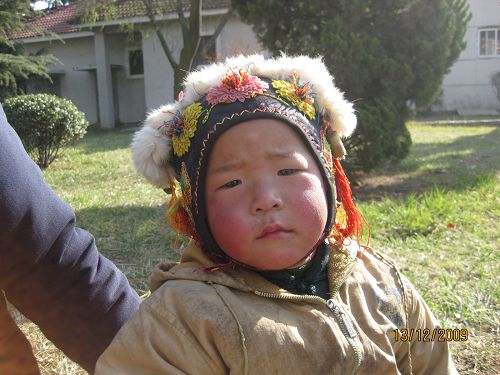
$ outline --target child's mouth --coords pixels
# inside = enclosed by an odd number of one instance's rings
[[[277,224],[269,224],[264,227],[261,233],[257,238],[258,239],[283,239],[288,237],[292,231],[288,230]]]

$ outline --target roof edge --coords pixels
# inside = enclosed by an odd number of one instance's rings
[[[11,39],[14,42],[18,42],[26,44],[30,44],[34,43],[52,41],[81,38],[94,36],[95,33],[92,31],[75,31],[77,32],[61,33],[55,35],[37,36],[26,38]]]
[[[36,36],[24,38],[11,39],[14,41],[27,44],[40,42],[61,40],[93,36],[95,32],[91,31],[87,31],[100,27],[115,26],[126,23],[141,24],[146,24],[151,20],[146,16],[137,16],[137,17],[114,19],[116,20],[103,21],[99,21],[91,24],[89,23],[78,25],[79,31],[75,31],[66,33],[54,33],[57,35]],[[204,10],[202,12],[202,16],[206,17],[222,15],[228,11],[228,6],[223,8],[219,8]],[[166,21],[179,19],[179,16],[175,11],[161,16],[156,16],[156,21]],[[186,17],[189,17],[189,12],[186,12]],[[86,31],[81,31],[85,29]]]
[[[110,26],[116,26],[127,22],[136,23],[146,23],[151,22],[147,16],[137,16],[135,17],[123,18],[104,21],[98,21],[94,23],[90,24],[80,24],[79,27],[82,28],[90,28]],[[224,8],[218,8],[214,9],[202,10],[202,16],[214,16],[226,14],[229,9],[228,6]],[[174,12],[163,15],[155,16],[157,21],[162,21],[175,20],[179,19],[179,15],[175,12]],[[189,17],[189,12],[186,12],[184,16]]]

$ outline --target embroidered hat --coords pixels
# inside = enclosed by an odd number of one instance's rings
[[[169,189],[172,195],[167,216],[175,229],[194,238],[218,262],[227,262],[228,258],[213,238],[207,222],[204,188],[209,155],[216,140],[224,131],[241,122],[256,119],[278,119],[292,127],[308,147],[319,166],[325,183],[325,191],[329,207],[327,223],[324,229],[324,237],[329,237],[336,215],[336,200],[340,201],[341,212],[333,229],[342,238],[350,236],[359,228],[359,220],[352,202],[349,184],[338,161],[346,154],[340,138],[352,134],[356,121],[352,104],[345,100],[342,93],[334,86],[332,77],[320,58],[282,56],[275,59],[266,59],[260,55],[231,57],[221,63],[214,64],[189,74],[184,83],[184,91],[180,93],[177,101],[162,107],[150,114],[141,129],[135,134],[132,145],[134,163],[139,172],[154,185]]]

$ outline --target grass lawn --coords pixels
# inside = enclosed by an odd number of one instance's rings
[[[500,374],[499,315],[499,237],[500,197],[499,181],[500,155],[500,128],[492,126],[433,126],[409,123],[414,144],[410,156],[398,165],[392,165],[366,176],[365,184],[355,189],[359,207],[370,223],[372,245],[395,259],[402,270],[416,286],[446,328],[466,328],[469,332],[468,342],[450,343],[461,374]],[[64,153],[44,174],[48,182],[76,211],[78,224],[95,235],[99,249],[126,273],[132,285],[142,294],[148,290],[148,276],[155,264],[164,259],[177,259],[178,255],[170,249],[176,238],[164,223],[165,193],[148,185],[133,169],[129,149],[132,132],[126,129],[110,131],[92,131],[81,141],[66,149]],[[86,374],[67,359],[48,342],[34,325],[19,318],[20,325],[30,338],[44,374]]]

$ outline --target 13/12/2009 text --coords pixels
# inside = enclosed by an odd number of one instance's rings
[[[467,341],[469,334],[468,329],[463,328],[461,329],[457,328],[453,329],[436,328],[432,329],[424,328],[405,328],[394,330],[395,341],[405,342],[414,340],[422,342],[454,342]]]

